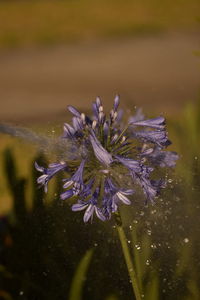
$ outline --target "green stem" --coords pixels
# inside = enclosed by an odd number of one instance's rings
[[[142,300],[141,295],[137,279],[137,277],[132,261],[128,245],[126,236],[122,226],[121,216],[118,212],[115,216],[116,218],[116,226],[118,231],[119,237],[121,244],[122,248],[128,271],[130,277],[133,290],[136,300]]]

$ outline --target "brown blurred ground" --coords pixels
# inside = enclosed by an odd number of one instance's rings
[[[200,47],[199,33],[189,34],[174,34],[169,34],[146,37],[125,38],[83,43],[65,46],[55,46],[35,49],[1,50],[0,55],[0,97],[1,101],[0,120],[4,121],[24,123],[46,120],[55,120],[60,115],[64,113],[67,105],[72,104],[86,110],[93,99],[98,95],[106,102],[112,102],[116,93],[120,93],[123,104],[129,107],[136,105],[158,112],[178,112],[187,101],[193,101],[198,99],[200,83],[200,58],[194,54]]]

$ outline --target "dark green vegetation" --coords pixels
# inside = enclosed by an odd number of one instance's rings
[[[12,209],[9,215],[1,218],[0,225],[0,283],[0,299],[39,299],[58,300],[71,299],[94,299],[101,300],[132,299],[132,291],[117,235],[114,220],[104,223],[95,219],[92,224],[83,224],[82,213],[71,213],[69,201],[63,202],[57,198],[62,184],[61,178],[57,178],[48,197],[36,186],[36,172],[31,161],[29,176],[21,176],[16,168],[17,158],[10,149],[6,149],[3,154],[2,171],[7,182],[12,203]],[[123,207],[122,212],[124,226],[132,252],[140,285],[146,300],[158,300],[179,299],[183,300],[200,299],[200,292],[199,288],[200,272],[199,254],[200,250],[199,202],[200,196],[200,152],[199,148],[200,130],[200,105],[193,106],[189,104],[181,115],[179,120],[171,120],[169,128],[170,138],[173,142],[173,150],[179,151],[180,159],[175,172],[168,174],[168,187],[157,201],[156,205],[145,208],[141,196],[133,196],[133,204],[131,208]],[[43,165],[45,159],[41,155],[35,159]],[[32,193],[27,193],[27,185],[31,189]],[[32,202],[31,208],[26,204]]]
[[[29,1],[17,0],[19,1],[10,0],[8,1],[0,1],[0,47],[11,47],[37,45],[47,45],[59,43],[72,42],[102,37],[122,36],[165,32],[171,30],[184,30],[182,31],[198,30],[198,15],[200,8],[200,4],[199,0],[178,0],[174,1],[166,0],[161,1],[157,0],[145,0],[141,1],[137,0],[113,0],[109,1],[103,0],[60,0],[56,1],[36,0]]]

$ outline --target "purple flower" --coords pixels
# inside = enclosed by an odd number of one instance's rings
[[[152,182],[144,176],[142,176],[138,178],[138,181],[141,186],[142,187],[146,197],[146,204],[149,201],[153,202],[155,197],[156,197],[159,191],[159,186],[153,185],[153,182]]]
[[[84,219],[84,222],[88,222],[90,218],[93,219],[93,215],[95,211],[97,217],[103,221],[107,220],[106,219],[101,210],[98,206],[97,208],[97,202],[99,195],[99,191],[98,187],[91,197],[87,202],[80,201],[72,206],[72,210],[74,211],[78,211],[85,210],[83,221]]]
[[[44,186],[47,192],[47,185],[50,179],[59,172],[63,170],[68,173],[68,179],[64,179],[64,190],[59,197],[63,200],[76,196],[76,202],[72,207],[72,211],[84,211],[84,223],[93,220],[94,216],[103,221],[110,219],[112,215],[118,211],[120,205],[130,205],[132,196],[134,192],[132,186],[138,185],[143,192],[147,202],[154,202],[154,200],[165,186],[165,181],[161,178],[153,179],[156,174],[153,174],[155,169],[157,174],[160,167],[174,167],[179,155],[174,152],[164,150],[170,144],[166,129],[165,118],[161,116],[146,120],[140,108],[128,121],[128,124],[123,125],[121,121],[122,111],[118,110],[119,104],[119,95],[114,98],[114,104],[107,119],[101,100],[98,96],[92,106],[93,110],[93,115],[91,118],[80,112],[72,106],[68,106],[69,111],[73,114],[72,120],[72,124],[64,123],[64,133],[61,140],[66,139],[67,143],[71,143],[70,151],[70,155],[66,155],[69,159],[65,162],[50,164],[48,168],[41,167],[36,162],[35,167],[42,174],[37,180],[38,184]]]
[[[83,160],[80,165],[79,167],[72,177],[68,180],[66,180],[66,183],[62,186],[65,188],[69,188],[70,186],[73,187],[65,192],[63,192],[60,196],[63,201],[64,200],[71,197],[75,195],[77,195],[82,191],[84,186],[83,179],[83,172],[84,168],[85,160]]]
[[[165,147],[169,146],[171,143],[168,139],[167,134],[165,130],[155,130],[153,131],[137,131],[133,133],[133,135],[134,137],[139,139],[143,141],[148,143],[152,143],[157,145],[162,148]]]
[[[153,152],[148,155],[149,154],[144,155],[151,161],[152,164],[162,167],[175,167],[176,163],[176,159],[177,161],[179,157],[176,152],[168,151],[162,151],[157,148],[153,151]]]
[[[48,189],[48,187],[47,186],[49,181],[54,175],[62,170],[67,170],[67,164],[65,162],[55,163],[49,164],[49,168],[45,168],[41,166],[38,165],[36,161],[35,164],[35,169],[44,174],[39,177],[38,176],[37,182],[40,186],[44,186],[45,190],[46,193]]]
[[[112,199],[112,205],[115,211],[117,210],[117,206],[119,202],[121,202],[127,205],[130,205],[131,203],[131,201],[125,196],[129,196],[133,194],[135,192],[131,189],[128,189],[120,188],[115,185],[110,178],[108,178],[105,183],[105,194],[109,194]]]
[[[76,131],[73,127],[66,123],[65,123],[63,128],[64,130],[63,138],[67,138],[71,139],[75,137],[75,133]]]
[[[121,156],[116,156],[116,159],[131,171],[131,172],[136,173],[140,173],[142,170],[141,165],[139,161],[128,158],[120,157]]]
[[[96,137],[93,131],[91,131],[90,137],[90,141],[92,145],[94,152],[95,155],[98,160],[103,164],[108,166],[109,165],[113,162],[112,155],[104,148],[103,147],[99,141]]]
[[[68,109],[73,115],[77,117],[81,117],[81,113],[74,107],[70,105],[69,104]]]
[[[113,106],[114,111],[117,111],[119,106],[120,100],[119,95],[116,95],[115,99],[114,100],[114,108]]]
[[[130,125],[139,126],[144,126],[154,128],[159,130],[163,130],[165,127],[165,118],[161,117],[159,117],[155,118],[146,120],[134,121],[131,122]]]

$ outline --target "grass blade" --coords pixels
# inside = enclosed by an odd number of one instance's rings
[[[90,262],[91,261],[94,249],[91,249],[87,251],[81,260],[77,268],[73,278],[70,290],[69,296],[69,300],[81,300],[83,285],[86,278],[86,275]]]

